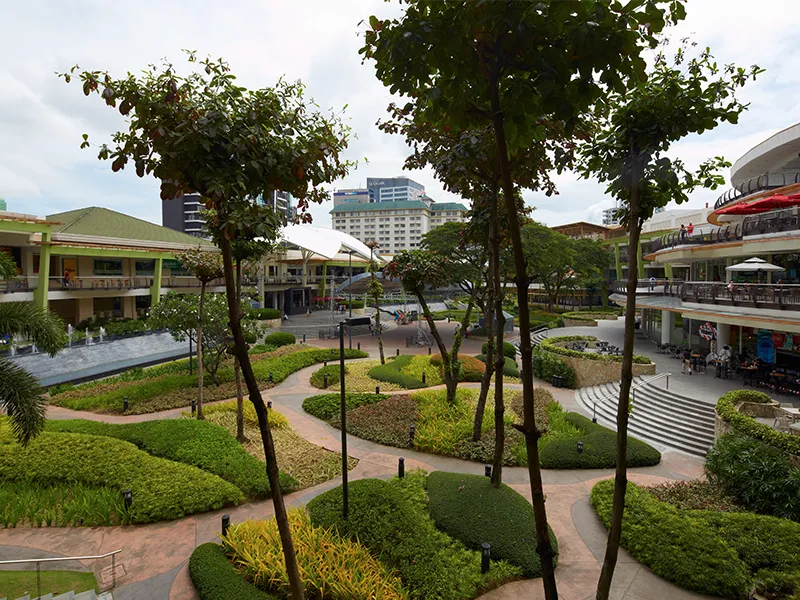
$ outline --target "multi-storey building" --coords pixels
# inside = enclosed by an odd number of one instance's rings
[[[205,231],[205,220],[202,213],[205,207],[199,194],[186,194],[181,197],[162,201],[162,226],[197,237],[208,237]],[[284,222],[291,222],[296,216],[296,209],[293,205],[292,197],[288,192],[274,191],[268,196],[260,196],[255,202],[268,206],[283,217]]]
[[[340,205],[331,210],[332,225],[335,230],[345,232],[363,242],[374,241],[378,243],[382,253],[391,253],[418,248],[425,233],[447,222],[463,222],[468,209],[460,203],[436,203],[426,196],[419,200],[386,202],[363,204],[348,204]]]
[[[423,185],[405,177],[396,177],[392,178],[367,178],[367,189],[370,203],[376,203],[398,201],[409,201],[421,199],[425,196],[425,189]]]
[[[338,206],[342,204],[358,204],[369,203],[370,201],[369,191],[366,189],[355,188],[351,189],[342,189],[334,192],[333,196],[334,206]]]
[[[679,344],[705,352],[715,343],[717,348],[728,344],[739,357],[756,357],[785,369],[795,385],[793,372],[800,371],[800,204],[800,123],[758,144],[734,164],[731,175],[733,188],[719,198],[713,209],[707,209],[707,224],[697,227],[700,218],[695,217],[693,231],[680,231],[680,224],[687,225],[691,215],[684,215],[657,231],[641,254],[656,269],[662,269],[664,278],[651,285],[647,278],[656,270],[646,272],[637,290],[636,304],[642,311],[642,328],[656,343]],[[624,282],[619,281],[611,298],[622,305],[628,302]],[[767,273],[768,267],[759,265],[774,265],[784,270]],[[758,259],[745,266],[737,266],[749,259]]]

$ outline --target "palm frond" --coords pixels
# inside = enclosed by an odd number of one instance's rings
[[[23,302],[5,302],[0,304],[0,334],[6,334],[14,336],[22,336],[34,343],[42,350],[52,355],[65,346],[67,339],[62,320],[56,315],[31,303]]]
[[[17,266],[13,258],[8,254],[6,252],[0,251],[0,279],[9,280],[17,276],[18,272]]]
[[[4,358],[0,358],[0,406],[9,416],[12,430],[19,442],[24,445],[40,433],[44,429],[45,419],[46,403],[42,395],[44,391],[32,374]]]

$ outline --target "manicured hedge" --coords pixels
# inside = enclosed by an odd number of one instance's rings
[[[748,509],[760,514],[772,515],[800,522],[800,469],[793,467],[789,462],[786,454],[780,450],[755,439],[734,433],[717,438],[708,453],[706,459],[705,470],[709,480],[719,485],[742,505]]]
[[[296,341],[296,337],[292,333],[284,332],[275,332],[265,336],[263,343],[277,347],[294,344]]]
[[[254,355],[263,354],[274,351],[278,347],[274,346],[265,344],[256,344],[251,346],[247,354]]]
[[[478,592],[494,583],[519,575],[520,571],[504,561],[493,562],[490,572],[483,576],[480,571],[480,556],[478,552],[468,550],[459,542],[437,529],[426,509],[425,476],[410,474],[403,480],[386,481],[374,479],[362,479],[349,484],[349,518],[345,520],[342,515],[342,494],[341,486],[322,494],[306,504],[313,524],[327,528],[334,527],[342,536],[358,541],[398,573],[413,599],[463,600],[477,596]]]
[[[280,319],[281,315],[280,310],[272,308],[260,308],[258,309],[253,309],[249,311],[248,316],[254,319],[263,320],[271,320]]]
[[[340,365],[338,361],[334,364],[330,364],[319,369],[312,374],[310,381],[313,386],[320,389],[326,389],[325,382],[325,377],[327,374],[327,388],[336,385],[340,382]],[[345,373],[347,373],[347,367],[345,367]]]
[[[516,357],[517,349],[511,342],[503,341],[503,354],[507,357],[513,359]],[[481,354],[484,355],[488,353],[488,342],[486,342],[482,345]]]
[[[402,355],[388,361],[384,364],[376,366],[369,370],[368,376],[379,381],[393,383],[399,385],[406,389],[416,389],[426,387],[428,384],[423,384],[421,380],[407,374],[401,372],[403,368],[410,364],[414,355]]]
[[[520,373],[519,368],[515,360],[505,355],[504,360],[503,375],[513,377],[519,377]],[[485,364],[486,362],[486,354],[479,354],[474,357],[479,360]]]
[[[485,364],[475,357],[464,355],[459,355],[459,382],[481,382],[486,368]],[[431,356],[431,364],[440,368],[443,377],[443,363],[441,355]]]
[[[341,398],[340,393],[336,393],[322,394],[310,396],[305,399],[302,404],[302,409],[311,415],[323,420],[328,421],[340,414]],[[346,393],[346,409],[349,411],[366,404],[376,403],[389,397],[388,395],[384,394]]]
[[[563,385],[568,388],[574,389],[576,386],[576,372],[555,354],[546,351],[539,345],[533,349],[533,372],[536,377],[549,383],[552,381],[553,376],[559,376],[563,378]]]
[[[427,483],[430,514],[438,527],[471,548],[479,550],[482,543],[490,543],[492,558],[506,560],[522,568],[525,577],[541,577],[541,562],[536,550],[536,533],[534,512],[530,503],[519,494],[505,484],[495,489],[487,477],[435,471],[429,475]],[[557,554],[557,542],[551,529],[550,535],[553,546]]]
[[[364,404],[347,412],[347,423],[348,433],[360,438],[382,444],[397,447],[410,446],[410,426],[416,423],[418,410],[416,402],[410,397],[406,395],[393,395],[374,404]],[[331,425],[341,429],[340,416],[339,412],[330,419]]]
[[[558,337],[545,338],[540,342],[540,347],[550,352],[562,355],[604,362],[622,362],[622,356],[594,353],[596,352],[582,352],[565,348],[557,344],[569,342],[580,341],[594,342],[598,339],[593,336],[556,336]],[[639,355],[633,355],[632,359],[634,364],[651,364],[652,361],[648,357]]]
[[[43,432],[25,448],[11,441],[7,434],[0,441],[0,478],[11,481],[25,479],[46,482],[76,482],[98,486],[107,486],[120,491],[131,488],[133,496],[131,515],[132,523],[143,523],[180,518],[187,515],[214,510],[244,501],[244,496],[239,488],[215,475],[192,466],[149,455],[131,443],[109,437],[79,434]]]
[[[221,546],[215,543],[209,542],[196,547],[189,560],[189,574],[196,591],[201,600],[269,600],[273,598],[246,581],[236,570],[225,554]]]
[[[580,430],[581,434],[574,437],[558,438],[542,441],[540,448],[540,463],[543,468],[564,469],[614,468],[616,464],[616,432],[593,422],[585,416],[571,412],[564,415],[564,419]],[[661,453],[645,442],[629,436],[628,441],[627,463],[629,467],[651,466],[660,463]],[[577,441],[582,441],[583,447],[582,453],[577,451]]]
[[[271,495],[265,464],[247,452],[227,430],[210,422],[193,419],[168,419],[126,424],[113,424],[84,420],[48,421],[47,431],[87,434],[120,439],[131,443],[151,455],[194,466],[214,474],[237,486],[249,498],[266,498]],[[288,474],[280,473],[281,486],[284,493],[297,489],[297,482]]]
[[[621,543],[636,559],[652,569],[655,574],[682,587],[699,593],[738,599],[749,597],[753,588],[770,598],[796,598],[800,590],[800,525],[789,520],[746,513],[734,513],[713,511],[681,510],[656,498],[630,481],[627,488]],[[596,483],[591,493],[591,502],[606,527],[610,524],[613,488],[613,479]]]
[[[800,456],[800,436],[794,436],[778,431],[767,424],[763,424],[748,416],[739,412],[735,406],[739,401],[758,402],[761,397],[750,390],[735,390],[726,393],[717,401],[716,412],[719,417],[740,433],[762,441],[769,445],[788,453]]]

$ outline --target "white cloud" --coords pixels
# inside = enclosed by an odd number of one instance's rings
[[[458,199],[443,191],[429,170],[411,173],[401,170],[407,151],[402,139],[379,132],[374,123],[384,117],[390,95],[374,76],[374,65],[361,63],[358,23],[372,14],[387,15],[399,13],[399,5],[376,0],[265,2],[257,0],[217,3],[206,0],[171,2],[144,0],[133,4],[80,0],[68,3],[7,3],[3,10],[4,33],[0,40],[0,51],[5,58],[0,67],[0,196],[7,198],[10,210],[44,214],[96,204],[160,223],[161,210],[157,181],[137,179],[129,170],[115,174],[91,152],[78,149],[82,132],[98,143],[123,124],[119,115],[94,100],[85,99],[77,85],[67,86],[53,74],[78,63],[85,68],[108,69],[115,73],[138,71],[166,56],[179,63],[183,47],[227,59],[243,85],[253,87],[272,86],[279,76],[303,80],[321,108],[339,110],[347,103],[346,115],[356,137],[346,155],[360,166],[334,187],[353,187],[364,183],[368,176],[390,176],[405,173],[423,183],[432,197],[444,201]],[[752,104],[738,126],[726,126],[676,145],[674,154],[693,167],[707,157],[722,154],[731,162],[769,135],[800,120],[800,88],[794,67],[800,58],[794,39],[800,18],[791,0],[761,0],[756,11],[752,2],[721,0],[687,2],[688,19],[669,34],[674,41],[689,34],[702,45],[709,45],[720,63],[758,64],[768,71],[743,91],[742,98]],[[543,194],[526,193],[526,201],[537,208],[534,217],[551,225],[576,220],[599,221],[602,209],[610,204],[599,182],[579,180],[570,173],[557,177],[560,194],[547,199]],[[714,202],[722,191],[697,191],[690,200],[691,207]],[[328,224],[330,205],[311,208],[317,224]]]

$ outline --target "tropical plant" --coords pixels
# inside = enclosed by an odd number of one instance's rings
[[[4,357],[0,357],[0,407],[9,416],[13,432],[20,443],[26,444],[43,430],[45,420],[46,403],[43,397],[44,391],[34,376],[21,367]],[[18,335],[29,340],[42,350],[53,356],[67,344],[67,338],[62,322],[58,316],[31,303],[19,302],[0,302],[0,336],[10,339]],[[12,258],[4,252],[0,252],[0,278],[9,279],[17,275],[17,268]]]
[[[131,72],[118,79],[103,71],[80,71],[77,66],[60,76],[68,83],[79,78],[86,96],[97,93],[107,105],[127,116],[126,128],[112,135],[113,148],[103,143],[99,149],[98,158],[112,161],[112,170],[118,171],[133,161],[138,176],[152,175],[161,181],[161,197],[165,200],[187,193],[199,193],[207,208],[207,228],[222,252],[230,324],[234,342],[230,351],[238,358],[250,398],[256,410],[264,449],[278,527],[293,599],[300,600],[304,597],[282,495],[278,491],[278,468],[266,408],[250,361],[241,323],[232,252],[232,240],[263,238],[274,242],[281,220],[271,210],[251,200],[281,190],[294,195],[303,218],[310,221],[309,203],[326,199],[329,194],[323,185],[345,176],[352,164],[339,158],[348,143],[349,131],[338,115],[328,117],[306,106],[303,83],[280,80],[275,87],[251,90],[238,85],[227,63],[222,60],[198,60],[194,52],[187,52],[190,64],[200,67],[183,78],[168,61],[137,76]],[[82,146],[90,146],[86,134]]]
[[[651,70],[630,89],[613,93],[604,100],[608,109],[596,124],[596,130],[581,151],[581,172],[584,177],[595,177],[607,184],[607,192],[625,205],[621,220],[628,230],[630,254],[628,269],[627,296],[635,297],[638,274],[638,247],[643,222],[654,214],[655,209],[671,202],[682,203],[688,199],[688,193],[699,187],[714,189],[726,180],[717,171],[730,164],[718,156],[703,162],[695,172],[688,170],[682,160],[667,157],[672,144],[692,134],[700,134],[726,122],[735,124],[746,106],[736,99],[736,91],[762,71],[756,66],[746,69],[727,64],[721,72],[708,48],[692,59],[687,56],[687,45],[685,41],[678,49],[671,64],[663,54],[658,54]],[[610,533],[598,587],[598,600],[608,599],[620,541],[627,478],[625,462],[628,420],[628,407],[632,375],[635,316],[635,302],[626,304],[622,369],[617,414],[618,455]]]

